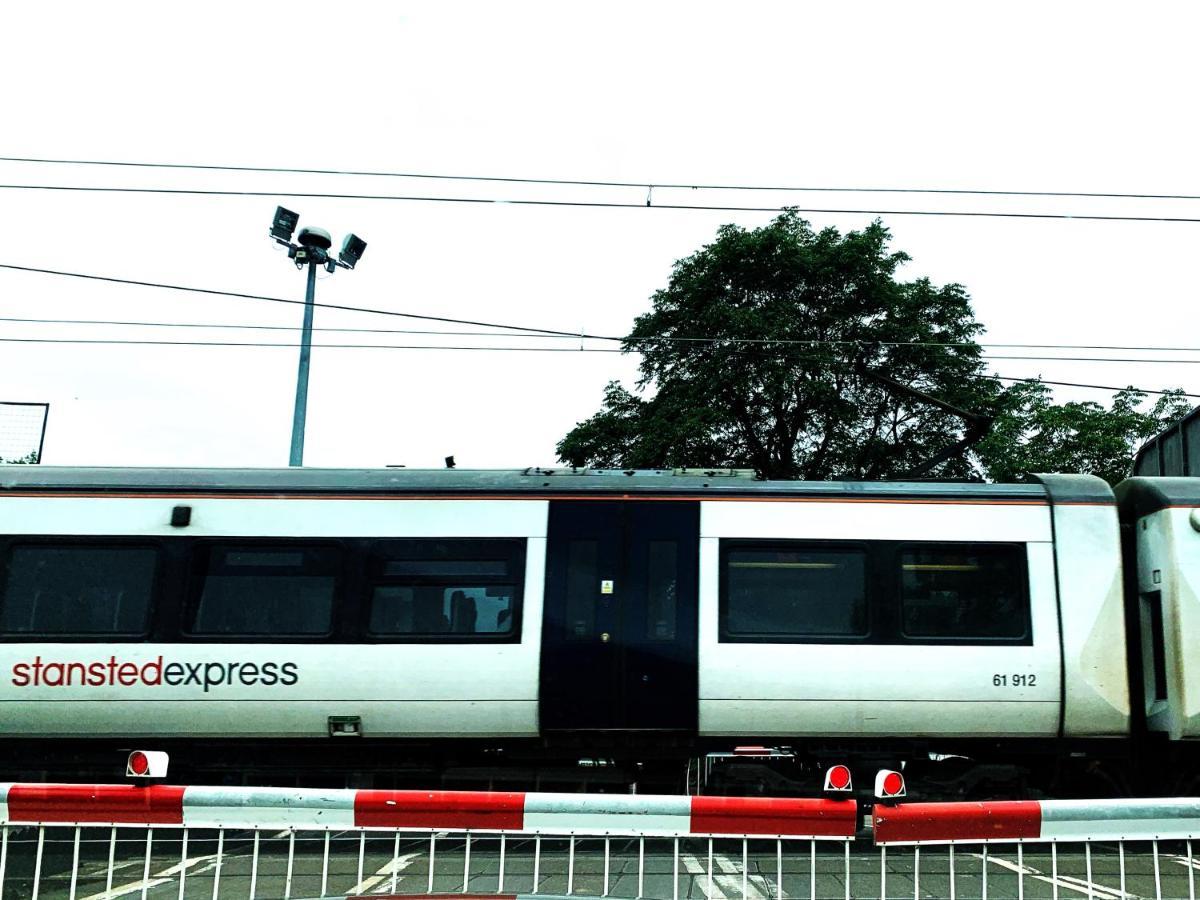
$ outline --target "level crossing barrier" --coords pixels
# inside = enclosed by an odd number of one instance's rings
[[[1003,801],[986,802],[875,804],[871,831],[880,855],[878,897],[888,897],[888,877],[902,871],[906,896],[987,897],[991,894],[1022,899],[1027,896],[1086,897],[1096,900],[1131,900],[1136,897],[1196,899],[1196,870],[1200,863],[1194,858],[1192,841],[1200,834],[1200,798],[1166,798],[1158,799]],[[894,851],[889,864],[888,848],[912,848],[899,866]],[[964,847],[970,858],[962,860]]]
[[[707,877],[706,897],[719,893],[714,886],[740,876],[742,896],[766,896],[751,880],[751,848],[757,869],[768,856],[776,861],[772,893],[783,897],[785,844],[790,858],[801,845],[815,865],[818,841],[840,847],[838,868],[848,874],[859,809],[853,800],[498,792],[410,791],[114,785],[0,784],[0,899],[155,897],[325,897],[334,894],[363,895],[383,890],[428,893],[453,885],[456,891],[555,891],[570,896],[583,891],[580,853],[588,850],[588,895],[680,898],[681,873],[690,884]],[[714,846],[726,847],[740,845],[740,864],[724,865],[734,854],[717,854],[723,865],[714,872]]]

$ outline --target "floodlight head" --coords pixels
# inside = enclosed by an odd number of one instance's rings
[[[349,233],[344,239],[339,256],[339,260],[349,268],[353,269],[365,251],[367,245],[366,242],[353,233]]]
[[[304,247],[328,250],[332,245],[332,240],[330,234],[323,229],[312,227],[305,227],[299,231],[298,242]]]
[[[276,210],[270,233],[271,237],[286,243],[290,241],[298,223],[298,214],[279,205]]]

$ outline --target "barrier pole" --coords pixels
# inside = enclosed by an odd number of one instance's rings
[[[982,876],[981,891],[982,900],[987,900],[988,890],[988,846],[985,842],[982,846],[982,852],[981,856],[982,860],[981,871]]]
[[[742,852],[742,900],[747,900],[748,896],[748,840],[743,837]]]
[[[430,832],[429,859],[429,866],[427,884],[427,893],[432,893],[433,889],[435,866],[436,838],[436,832]],[[324,888],[321,893],[324,894]]]
[[[1187,864],[1189,889],[1189,900],[1196,900],[1195,894],[1194,871],[1192,845],[1190,838],[1186,843]],[[3,871],[2,864],[0,864],[0,881],[2,881],[2,873]]]
[[[468,889],[470,868],[470,856],[471,836],[469,830],[465,835],[464,864],[464,874],[462,892],[466,893]]]
[[[920,878],[920,845],[914,846],[914,858],[913,862],[914,870],[914,900],[920,900],[920,890],[919,886]]]
[[[777,854],[777,900],[783,900],[783,889],[782,840],[781,838],[777,838],[776,846]]]
[[[37,900],[39,892],[41,870],[44,840],[44,826],[39,826],[34,875],[32,894],[31,900]]]
[[[609,892],[610,864],[610,838],[606,836],[604,840],[604,872],[602,897],[607,897]]]
[[[816,900],[816,840],[810,841],[810,900]]]
[[[850,882],[851,874],[850,851],[850,843],[848,840],[843,842],[845,875],[844,879],[845,889],[845,895],[844,900],[851,900],[851,889]]]
[[[253,833],[253,844],[249,893],[249,900],[254,900],[255,896],[260,845],[260,832],[256,828]]]
[[[74,833],[72,868],[69,889],[69,900],[75,900],[76,894],[80,846],[80,827],[76,826]]]
[[[218,830],[218,839],[216,859],[214,873],[212,900],[218,900],[220,878],[223,856],[224,828]],[[323,885],[321,893],[326,893]]]
[[[1091,847],[1090,842],[1084,841],[1085,857],[1085,870],[1087,882],[1087,896],[1090,900],[1094,900],[1094,892],[1092,878],[1092,870]]]
[[[147,827],[145,856],[144,860],[143,877],[141,893],[142,900],[146,900],[148,893],[152,851],[153,831],[153,826]]]
[[[392,863],[391,868],[390,891],[394,894],[397,889],[400,833],[397,829],[394,839]],[[290,869],[289,871],[289,882],[290,880]]]
[[[1052,900],[1058,900],[1059,896],[1058,866],[1057,851],[1057,843],[1055,840],[1051,845],[1052,877]]]
[[[675,837],[673,845],[673,885],[672,892],[673,900],[678,900],[679,896],[679,838]],[[567,894],[571,894],[570,889]]]
[[[321,895],[324,896],[327,892],[328,873],[330,849],[330,833],[327,829],[324,834],[321,882]],[[432,856],[431,858],[431,867],[432,865]]]
[[[640,898],[644,896],[644,850],[645,838],[639,838],[639,851],[638,874],[637,897]]]
[[[365,840],[366,834],[365,830],[360,833],[360,839],[358,851],[357,868],[357,879],[355,884],[361,884],[363,881],[365,854]]]
[[[2,900],[3,894],[4,878],[7,861],[8,843],[8,827],[6,824],[0,832],[0,900]]]
[[[880,900],[886,900],[886,863],[887,849],[886,845],[880,848],[881,875],[880,876]],[[813,896],[815,898],[815,892]]]
[[[1123,897],[1126,893],[1126,869],[1125,864],[1124,841],[1118,842],[1119,865],[1120,887],[1120,892]]]
[[[289,830],[289,840],[287,866],[286,871],[284,900],[290,900],[292,887],[294,864],[295,830]]]
[[[187,859],[188,829],[184,828],[182,833],[181,844],[181,860],[179,878],[179,888],[177,900],[184,900],[187,869]]]
[[[117,829],[115,826],[111,828],[105,892],[107,893],[111,892],[112,884],[114,873],[115,851]]]
[[[1155,882],[1155,892],[1156,900],[1161,900],[1162,893],[1161,888],[1160,868],[1158,848],[1158,840],[1152,840],[1152,851]]]
[[[541,838],[540,834],[535,837],[535,848],[533,870],[533,884],[531,893],[537,894],[540,877],[540,856]]]
[[[1017,845],[1018,886],[1018,900],[1024,900],[1024,875],[1023,852],[1023,844],[1019,843]]]
[[[707,868],[707,885],[706,896],[711,896],[713,893],[713,840],[710,836],[708,839]]]
[[[569,840],[569,851],[567,881],[567,895],[573,894],[574,872],[575,850],[575,838],[573,834]]]
[[[949,882],[950,880],[949,896],[950,900],[956,900],[955,868],[954,855],[954,845],[949,845]]]
[[[506,835],[502,832],[500,836],[499,865],[498,884],[497,893],[503,893],[504,888],[505,870]]]

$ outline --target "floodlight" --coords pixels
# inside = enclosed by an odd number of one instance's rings
[[[299,231],[298,241],[302,246],[310,248],[318,248],[322,250],[328,250],[332,245],[332,240],[330,234],[322,228],[306,227]]]
[[[276,210],[273,223],[270,232],[272,238],[286,243],[290,241],[298,223],[299,215],[279,205]]]
[[[349,268],[353,269],[365,251],[367,245],[366,242],[353,233],[349,233],[344,239],[339,256],[340,261]]]

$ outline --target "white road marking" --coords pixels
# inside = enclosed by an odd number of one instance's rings
[[[150,879],[128,883],[82,898],[82,900],[112,900],[136,892],[140,892],[144,887],[148,889],[172,882],[179,873],[203,863],[209,864],[197,870],[196,875],[215,866],[216,854],[189,858],[152,875]],[[231,854],[223,854],[224,861],[239,857]],[[105,866],[100,872],[108,871]],[[143,861],[134,861],[141,865]]]
[[[708,883],[706,863],[702,863],[696,856],[689,854],[681,854],[681,858],[685,871],[694,876],[699,890],[705,892],[704,896],[710,900],[727,900],[727,896],[717,882],[715,872],[712,886]],[[740,894],[740,884],[737,890]]]
[[[740,867],[740,859],[737,864],[725,855],[714,853],[714,869],[720,869],[722,874],[718,875],[714,873],[714,879],[725,891],[729,891],[733,896],[741,896],[741,889],[742,879]],[[747,889],[746,896],[747,900],[766,900],[773,895],[773,886],[768,879],[758,875],[750,875],[747,880]]]
[[[1041,871],[1026,865],[1022,866],[1014,862],[992,854],[988,854],[987,861],[1016,873],[1022,873],[1027,876],[1043,882],[1103,900],[1142,900],[1138,895],[1122,893],[1119,889],[1093,883],[1089,884],[1086,880],[1060,874],[1057,878],[1045,875]],[[969,855],[981,860],[984,859],[983,854],[973,853]]]
[[[350,895],[367,893],[385,882],[389,882],[382,890],[390,890],[390,877],[394,871],[398,872],[409,866],[412,861],[423,854],[415,852],[392,859],[373,874],[349,889],[346,893]]]

